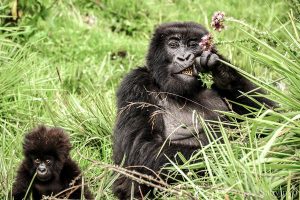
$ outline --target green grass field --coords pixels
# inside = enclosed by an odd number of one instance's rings
[[[219,49],[241,72],[269,92],[270,98],[279,102],[280,108],[274,110],[262,110],[256,111],[257,118],[240,117],[245,120],[234,130],[223,130],[224,143],[215,140],[191,159],[198,161],[192,164],[189,159],[184,166],[174,165],[174,171],[183,175],[186,180],[163,189],[161,199],[248,199],[300,199],[300,37],[300,2],[296,0],[247,0],[222,0],[216,1],[170,0],[166,1],[156,0],[140,1],[110,0],[5,0],[0,2],[0,166],[0,199],[7,199],[9,194],[18,165],[22,159],[22,144],[24,133],[39,124],[62,127],[70,134],[73,147],[72,156],[79,164],[85,175],[85,180],[98,199],[114,199],[110,188],[115,178],[113,170],[122,170],[111,165],[112,147],[111,139],[116,112],[115,95],[119,82],[131,69],[144,64],[149,41],[154,28],[160,23],[172,21],[194,21],[205,25],[212,33]],[[211,15],[218,10],[224,11],[226,15],[241,20],[249,26],[233,21],[226,22],[227,29],[219,33],[210,28]],[[197,177],[194,172],[203,167],[209,169],[206,177]],[[17,22],[12,18],[19,16]],[[264,34],[257,33],[256,29]]]

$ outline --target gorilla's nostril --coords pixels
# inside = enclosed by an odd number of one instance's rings
[[[178,56],[177,57],[176,56],[177,60],[181,61],[185,61],[186,60],[182,57]]]
[[[189,60],[190,59],[192,54],[189,54],[186,58],[185,60]]]

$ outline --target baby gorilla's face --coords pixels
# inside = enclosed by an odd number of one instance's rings
[[[33,159],[33,163],[35,170],[36,174],[36,178],[40,181],[45,182],[51,180],[53,176],[53,172],[52,171],[54,163],[54,158],[51,156],[34,156]]]

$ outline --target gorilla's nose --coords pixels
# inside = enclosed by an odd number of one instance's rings
[[[187,53],[183,55],[178,55],[175,57],[175,61],[179,64],[183,66],[188,66],[193,62],[194,56],[192,53]]]
[[[38,168],[38,172],[41,174],[45,174],[47,171],[47,170],[46,166],[42,165],[41,164]]]

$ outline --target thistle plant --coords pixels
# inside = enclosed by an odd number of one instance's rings
[[[225,12],[219,11],[217,11],[217,13],[216,11],[212,17],[211,25],[213,28],[215,30],[219,32],[221,32],[225,27],[224,23],[225,19]]]
[[[230,17],[227,16],[224,11],[216,11],[212,16],[210,24],[214,31],[220,32],[227,29],[227,26],[224,24],[228,22],[233,22],[252,31],[256,37],[267,41],[267,43],[273,44],[277,44],[267,33],[259,30],[241,20]],[[200,42],[199,45],[203,51],[211,51],[213,47],[213,46],[220,45],[237,43],[241,43],[250,42],[255,43],[249,38],[241,39],[239,40],[214,42],[214,38],[212,34],[208,32],[208,34],[202,37]],[[211,87],[212,81],[213,83],[211,74],[204,74],[200,73],[199,75],[199,79],[202,80],[204,85],[209,88]]]
[[[213,37],[210,33],[202,37],[200,42],[199,45],[200,46],[202,51],[211,51],[213,47]],[[207,88],[211,88],[211,86],[213,83],[212,77],[211,73],[199,73],[198,75],[200,80],[203,82],[203,86],[206,86]]]
[[[230,16],[227,16],[225,12],[221,11],[216,11],[213,15],[211,19],[211,23],[210,24],[214,31],[220,32],[227,29],[228,25],[225,24],[228,23],[232,22],[237,24],[251,31],[255,34],[256,37],[266,40],[268,43],[272,43],[273,44],[274,42],[270,37],[266,31],[261,31],[244,21]],[[222,45],[226,44],[239,43],[252,42],[252,40],[248,38],[244,38],[246,39],[238,39],[230,41],[220,41],[213,43],[216,45]]]
[[[259,36],[264,36],[268,33],[259,30],[252,26],[248,24],[244,21],[242,20],[236,19],[233,17],[227,17],[225,13],[226,12],[220,11],[216,11],[213,15],[212,17],[211,26],[213,29],[219,32],[220,32],[225,29],[226,29],[225,22],[232,22],[237,23],[242,26],[246,28],[251,30],[252,31],[256,34],[261,35]]]
[[[199,44],[202,50],[205,51],[211,51],[213,46],[213,37],[210,33],[206,35],[201,38],[201,40]]]

